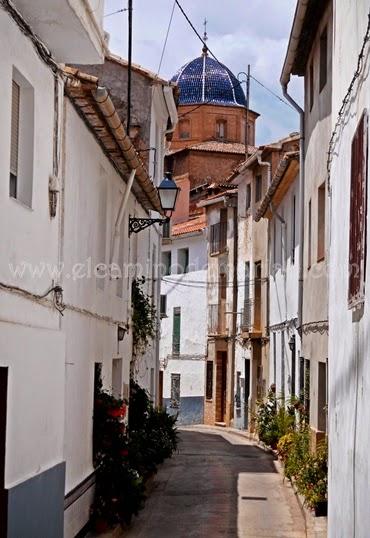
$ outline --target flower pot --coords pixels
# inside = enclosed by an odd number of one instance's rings
[[[95,520],[95,531],[99,534],[101,534],[107,532],[109,529],[110,528],[108,522],[101,518],[99,518]]]

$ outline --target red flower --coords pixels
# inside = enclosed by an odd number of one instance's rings
[[[120,407],[119,407],[108,409],[108,415],[114,418],[118,418],[120,417],[124,418],[126,414],[126,405],[124,404]]]

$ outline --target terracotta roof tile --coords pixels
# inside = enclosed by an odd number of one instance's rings
[[[190,233],[201,231],[206,228],[206,220],[205,213],[195,218],[189,219],[188,221],[176,224],[172,226],[171,235],[173,236],[177,236]]]
[[[177,149],[170,152],[172,154],[180,152],[185,150],[202,151],[216,152],[238,154],[245,154],[245,145],[241,143],[237,143],[214,141],[207,141],[188,146],[184,148]],[[248,149],[249,154],[253,153],[257,149],[253,146],[249,146]]]

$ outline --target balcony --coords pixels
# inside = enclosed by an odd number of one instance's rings
[[[92,64],[103,62],[104,56],[103,22],[104,6],[103,0],[14,0],[14,4],[24,18],[30,25],[32,29],[50,50],[57,62],[64,63]]]
[[[208,334],[216,336],[222,335],[226,335],[228,331],[227,327],[226,318],[226,301],[222,301],[217,304],[209,305],[208,310]]]
[[[261,301],[259,297],[255,298],[255,300],[249,299],[244,301],[243,306],[239,315],[239,334],[244,338],[258,338],[262,335],[261,318]]]
[[[210,254],[212,255],[219,254],[225,251],[227,246],[227,221],[221,221],[217,223],[210,226]]]

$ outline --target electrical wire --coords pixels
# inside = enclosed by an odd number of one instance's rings
[[[209,53],[219,65],[223,67],[223,65],[218,59],[209,47],[206,42],[201,36],[182,7],[178,0],[175,0],[175,3],[178,7],[192,29],[198,38],[202,43]],[[254,77],[250,75],[250,79],[251,78],[267,91],[280,101],[288,106],[293,109],[290,104],[283,99]],[[205,104],[212,103],[212,99],[200,104],[193,109],[179,116],[181,118],[192,112]],[[231,88],[235,90],[240,85],[245,81],[240,81]]]
[[[288,102],[281,97],[266,86],[261,82],[251,75],[250,76],[251,80],[252,79],[263,88],[272,95],[284,104],[293,110],[295,110]]]
[[[124,8],[117,10],[108,14],[104,15],[104,18],[120,13],[128,11],[128,8]]]
[[[158,76],[161,68],[164,55],[167,44],[168,39],[171,26],[174,14],[174,12],[176,5],[176,1],[174,1],[172,8],[172,9],[166,34],[163,46],[160,60],[157,72],[157,78]]]
[[[342,101],[342,103],[338,113],[336,123],[330,138],[329,145],[327,163],[328,193],[330,193],[331,165],[333,158],[334,149],[336,144],[336,138],[338,130],[342,122],[346,107],[349,102],[355,82],[360,75],[363,67],[363,59],[365,54],[365,50],[366,46],[370,39],[370,11],[368,14],[368,22],[367,27],[360,52],[358,58],[356,71],[355,72],[350,83],[345,96]]]

